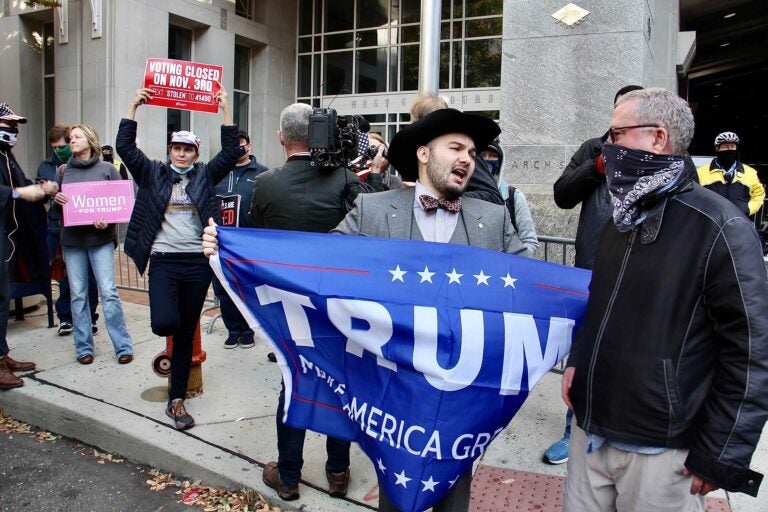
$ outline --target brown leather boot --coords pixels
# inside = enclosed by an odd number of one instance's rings
[[[29,362],[17,361],[13,359],[7,354],[4,358],[6,367],[12,372],[27,371],[35,370],[36,366],[35,362]]]
[[[6,364],[7,355],[6,357],[0,358],[0,389],[10,389],[23,386],[24,385],[24,381],[13,374]]]
[[[348,468],[346,471],[338,473],[326,472],[327,479],[329,486],[329,496],[340,498],[346,496],[350,478],[350,471]]]

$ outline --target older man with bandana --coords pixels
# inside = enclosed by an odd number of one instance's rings
[[[768,286],[759,239],[752,223],[729,201],[691,182],[682,160],[694,132],[693,114],[685,101],[664,89],[646,89],[627,93],[614,108],[608,142],[602,148],[605,172],[613,209],[613,221],[604,228],[597,249],[586,316],[573,345],[562,383],[562,395],[578,421],[571,438],[563,511],[703,511],[705,494],[718,488],[756,496],[762,476],[748,467],[768,414]]]

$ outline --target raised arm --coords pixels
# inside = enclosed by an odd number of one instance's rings
[[[130,101],[129,106],[124,118],[120,122],[118,133],[116,139],[116,151],[124,164],[129,168],[134,179],[141,188],[145,176],[152,170],[152,162],[136,145],[136,138],[137,124],[134,119],[137,108],[147,102],[152,96],[152,90],[144,87],[136,90]]]

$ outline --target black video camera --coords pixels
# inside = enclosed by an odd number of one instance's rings
[[[334,108],[314,108],[309,120],[308,135],[308,144],[313,164],[321,168],[350,167],[350,162],[358,157],[358,143],[360,131],[369,129],[369,124],[363,117],[354,115],[339,116]]]

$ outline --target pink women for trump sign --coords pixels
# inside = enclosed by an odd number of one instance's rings
[[[62,185],[62,192],[67,195],[68,201],[63,207],[63,220],[65,226],[91,225],[98,220],[102,220],[110,224],[123,223],[128,223],[134,206],[134,193],[133,182],[129,180],[109,180],[107,181],[68,183]]]

